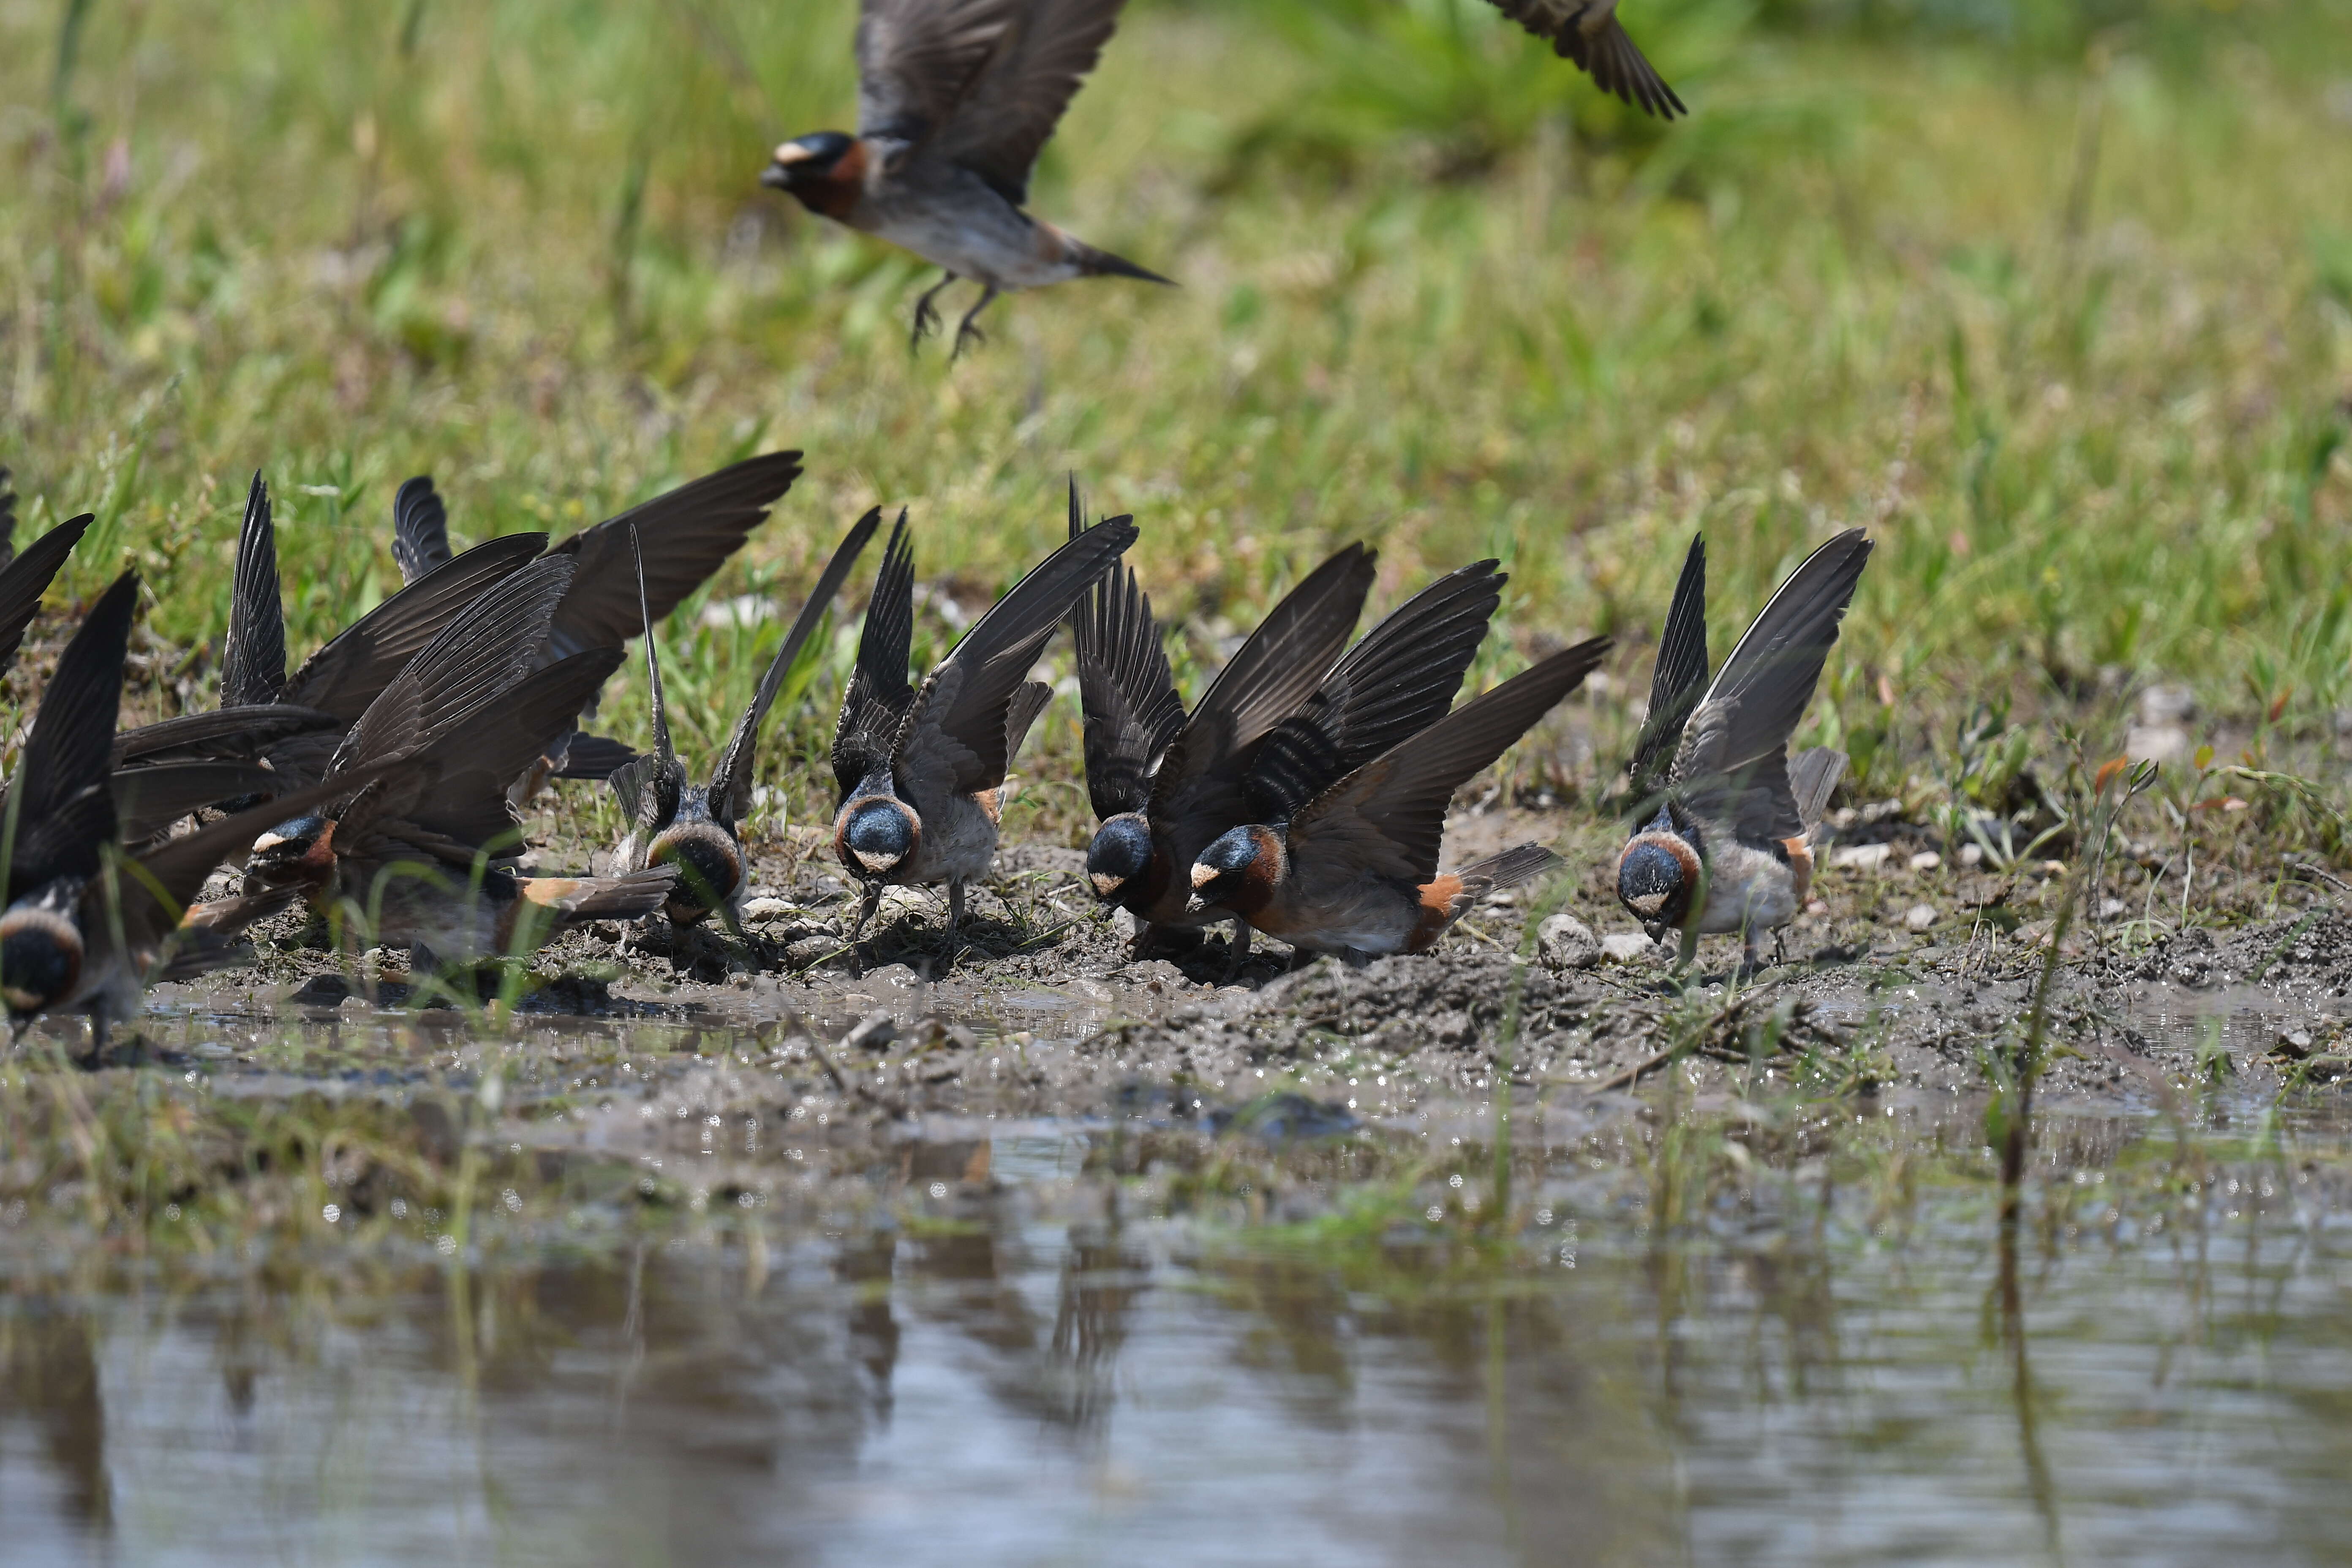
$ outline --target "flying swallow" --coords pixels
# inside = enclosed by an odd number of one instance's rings
[[[342,923],[353,944],[407,946],[413,971],[529,951],[564,927],[590,919],[633,919],[661,904],[675,879],[668,868],[609,878],[529,877],[509,864],[521,849],[519,818],[507,791],[512,779],[558,735],[625,658],[619,647],[594,648],[540,667],[551,617],[573,580],[574,559],[551,552],[500,580],[412,659],[344,738],[325,775],[330,795],[319,811],[288,816],[253,840],[243,885],[249,897],[296,888],[316,914]]]
[[[1454,791],[1488,765],[1579,685],[1607,652],[1610,640],[1599,637],[1559,652],[1458,708],[1315,795],[1285,823],[1257,823],[1228,830],[1202,853],[1189,871],[1196,904],[1231,909],[1256,930],[1306,952],[1328,952],[1355,962],[1375,955],[1424,951],[1486,894],[1539,876],[1559,863],[1556,855],[1535,845],[1522,845],[1443,876],[1437,870],[1447,806]]]
[[[1655,936],[1680,931],[1679,967],[1693,961],[1700,934],[1742,932],[1745,964],[1757,964],[1759,932],[1785,926],[1804,906],[1813,869],[1812,846],[1822,811],[1846,764],[1843,753],[1819,747],[1790,758],[1787,743],[1809,704],[1873,546],[1860,528],[1832,537],[1806,558],[1772,595],[1710,683],[1706,682],[1704,541],[1695,539],[1675,594],[1654,677],[1650,712],[1628,770],[1646,820],[1620,854],[1616,874],[1619,899]]]
[[[210,870],[239,851],[275,813],[268,807],[225,820],[125,859],[119,847],[110,752],[138,587],[136,575],[125,573],[93,605],[63,653],[46,689],[6,798],[5,910],[0,912],[0,997],[18,1025],[47,1013],[87,1013],[92,1020],[92,1054],[104,1046],[112,1022],[137,1014],[144,984],[165,970],[185,974],[225,957],[241,927],[269,910],[268,900],[217,910],[210,920],[184,925],[186,908]]]
[[[676,753],[668,728],[653,617],[647,607],[646,645],[655,748],[614,773],[608,783],[631,825],[614,860],[624,873],[668,864],[679,878],[664,910],[674,924],[696,923],[716,910],[734,928],[748,879],[739,827],[751,810],[758,731],[801,654],[881,521],[878,507],[862,517],[840,543],[739,720],[708,787],[691,784]]]
[[[944,268],[947,275],[918,301],[911,342],[916,345],[938,321],[933,299],[958,277],[978,280],[984,292],[959,323],[953,353],[982,338],[975,320],[999,294],[1091,276],[1120,276],[1165,284],[1171,280],[1092,246],[1024,211],[1031,173],[1041,150],[1116,26],[1125,0],[864,0],[855,45],[860,79],[857,134],[828,131],[801,136],[777,147],[761,183],[792,194],[807,210],[899,246]]]
[[[1089,880],[1097,898],[1136,914],[1139,952],[1156,931],[1234,921],[1234,963],[1246,954],[1249,926],[1232,911],[1194,902],[1184,873],[1208,845],[1234,826],[1285,818],[1308,797],[1443,715],[1457,691],[1507,581],[1491,559],[1463,569],[1423,589],[1339,658],[1373,577],[1373,553],[1355,545],[1335,555],[1283,601],[1231,659],[1189,720],[1183,715],[1150,618],[1150,606],[1129,573],[1099,583],[1076,617],[1089,788],[1101,824],[1088,850]]]
[[[549,554],[572,556],[577,564],[571,590],[555,612],[539,663],[541,667],[591,649],[620,647],[670,613],[721,568],[802,473],[800,451],[786,450],[752,457],[667,491],[554,544]],[[446,505],[427,475],[404,481],[395,495],[394,555],[405,581],[414,584],[451,560]],[[518,785],[517,801],[527,799],[549,775],[599,781],[635,756],[631,748],[607,738],[568,731]],[[644,593],[640,595],[637,571],[638,539],[643,540]],[[593,693],[584,711],[594,711]]]
[[[918,690],[908,688],[914,565],[903,510],[888,541],[836,730],[832,761],[841,797],[835,829],[835,853],[865,890],[851,941],[874,916],[885,886],[947,884],[951,934],[961,922],[966,886],[989,873],[997,847],[1006,767],[1053,689],[1025,678],[1057,626],[1078,598],[1138,537],[1131,521],[1106,521],[1066,543],[986,610]]]
[[[1616,19],[1619,0],[1489,0],[1528,32],[1551,43],[1557,55],[1583,69],[1599,88],[1668,122],[1688,111],[1683,102],[1661,79]]]

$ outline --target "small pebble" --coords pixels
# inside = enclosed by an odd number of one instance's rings
[[[1937,922],[1937,912],[1934,906],[1922,903],[1911,907],[1904,916],[1904,923],[1912,931],[1922,931],[1929,930]]]
[[[1890,845],[1881,843],[1852,846],[1836,849],[1832,856],[1832,865],[1839,868],[1870,870],[1877,870],[1886,863],[1894,851]]]
[[[1909,858],[1908,864],[1910,869],[1916,872],[1932,871],[1940,868],[1943,860],[1937,852],[1930,850],[1914,854]]]
[[[1962,847],[1958,852],[1958,858],[1962,867],[1974,868],[1979,865],[1983,858],[1983,852],[1980,846],[1972,843]]]
[[[794,905],[781,898],[766,897],[748,900],[741,909],[741,918],[750,921],[766,921],[789,917],[798,912]]]

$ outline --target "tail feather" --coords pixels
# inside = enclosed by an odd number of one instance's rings
[[[1792,758],[1788,765],[1790,786],[1800,817],[1809,833],[1821,820],[1833,791],[1849,765],[1846,754],[1831,747],[1812,747]]]
[[[1465,894],[1475,897],[1525,883],[1546,874],[1563,864],[1560,857],[1548,848],[1531,843],[1519,845],[1460,868],[1455,874],[1462,881]]]
[[[1086,276],[1115,276],[1129,278],[1174,287],[1174,280],[1153,272],[1114,254],[1105,251],[1066,235],[1065,239],[1072,258]]]
[[[660,907],[677,881],[675,868],[666,866],[612,877],[575,879],[538,878],[522,882],[523,896],[531,902],[558,911],[571,921],[635,919]]]

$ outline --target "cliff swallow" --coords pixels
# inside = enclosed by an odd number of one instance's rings
[[[1003,786],[1010,759],[1051,695],[1051,688],[1025,677],[1076,601],[1138,537],[1131,521],[1103,521],[1065,544],[984,612],[917,691],[907,683],[912,629],[912,557],[902,510],[887,548],[836,730],[832,761],[841,796],[835,830],[835,853],[865,890],[851,940],[871,921],[885,886],[946,883],[950,900],[949,932],[961,925],[966,887],[992,868],[999,835]]]
[[[619,647],[595,648],[539,667],[551,616],[574,578],[573,558],[550,553],[503,578],[414,658],[345,736],[327,772],[328,797],[319,811],[289,816],[252,841],[242,889],[251,897],[295,888],[317,914],[341,926],[349,945],[407,946],[414,970],[529,952],[564,927],[592,919],[631,919],[660,905],[675,879],[667,867],[609,879],[522,876],[509,864],[521,849],[520,823],[507,786],[570,721],[625,657]]]
[[[1528,32],[1551,43],[1557,54],[1585,71],[1599,88],[1665,121],[1688,112],[1682,101],[1662,79],[1626,33],[1616,16],[1619,0],[1489,0]]]
[[[1670,929],[1681,932],[1678,967],[1692,962],[1701,933],[1742,932],[1744,963],[1756,966],[1759,932],[1785,925],[1804,906],[1813,868],[1812,846],[1821,815],[1846,763],[1843,754],[1821,747],[1790,759],[1787,744],[1809,703],[1873,546],[1860,528],[1836,535],[1808,556],[1775,593],[1707,685],[1703,540],[1694,541],[1672,604],[1654,676],[1650,717],[1636,744],[1629,772],[1647,819],[1618,857],[1619,900],[1657,937]]]
[[[0,467],[0,674],[12,668],[29,624],[38,611],[43,597],[70,552],[95,517],[86,512],[55,527],[19,552],[14,547],[15,496],[7,488],[8,471]]]
[[[1244,643],[1188,720],[1176,696],[1146,600],[1129,572],[1099,584],[1074,618],[1086,727],[1087,783],[1101,824],[1088,850],[1089,881],[1097,896],[1136,915],[1139,952],[1158,931],[1234,921],[1234,963],[1246,954],[1249,927],[1232,910],[1195,902],[1184,873],[1217,837],[1241,824],[1284,819],[1312,795],[1445,713],[1507,580],[1490,560],[1463,569],[1423,589],[1339,658],[1373,577],[1373,552],[1350,545],[1300,584]]]
[[[960,277],[978,280],[984,292],[959,323],[953,353],[983,337],[974,321],[999,294],[1090,276],[1120,276],[1165,284],[1171,280],[1092,246],[1024,211],[1032,169],[1043,146],[1116,26],[1124,0],[864,0],[855,44],[860,79],[857,135],[828,131],[801,136],[777,147],[761,183],[793,195],[807,210],[902,247],[944,268],[947,275],[918,301],[911,341],[916,346],[937,321],[933,299]]]
[[[549,554],[572,556],[576,566],[571,589],[553,615],[539,667],[595,648],[620,648],[654,621],[664,619],[730,559],[802,472],[802,452],[788,449],[748,458],[672,489],[554,544]],[[451,560],[446,506],[426,475],[404,481],[395,497],[394,553],[405,581],[414,584]],[[573,731],[558,738],[542,762],[528,769],[517,785],[517,803],[534,794],[549,776],[601,781],[636,753],[618,742]],[[644,593],[638,592],[637,539],[644,541]],[[583,712],[594,711],[593,692]]]
[[[1255,929],[1305,952],[1328,952],[1356,963],[1375,955],[1424,951],[1486,894],[1539,876],[1559,862],[1549,850],[1525,844],[1442,876],[1437,870],[1447,806],[1454,791],[1489,764],[1579,685],[1606,653],[1610,640],[1597,637],[1549,657],[1396,744],[1305,802],[1286,823],[1257,823],[1231,829],[1208,847],[1190,868],[1195,903],[1232,909]]]
[[[0,911],[0,996],[19,1026],[45,1013],[87,1013],[91,1018],[93,1053],[105,1044],[112,1021],[136,1015],[144,984],[168,965],[182,974],[224,957],[241,926],[268,910],[261,901],[184,927],[184,910],[212,868],[239,850],[273,813],[268,807],[192,833],[125,860],[117,844],[110,752],[137,592],[137,578],[126,573],[95,603],[62,655],[43,696],[7,796],[6,816],[13,829],[6,866],[5,909]]]
[[[739,826],[751,811],[758,731],[796,662],[881,520],[878,507],[858,521],[838,546],[739,720],[708,787],[691,784],[671,742],[652,614],[646,609],[646,645],[655,749],[612,774],[609,784],[631,826],[615,856],[616,868],[625,872],[667,865],[676,867],[678,879],[664,909],[672,922],[688,925],[719,910],[733,929],[747,881]]]

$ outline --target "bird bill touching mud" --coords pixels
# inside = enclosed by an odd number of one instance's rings
[[[1787,744],[1808,707],[1873,547],[1863,530],[1837,534],[1806,557],[1767,603],[1710,683],[1706,679],[1704,545],[1695,538],[1676,589],[1654,672],[1651,710],[1629,767],[1642,825],[1617,858],[1617,890],[1621,902],[1656,937],[1670,930],[1680,934],[1679,967],[1689,965],[1701,934],[1741,933],[1745,966],[1757,964],[1759,934],[1784,927],[1806,905],[1820,819],[1847,762],[1843,753],[1819,747],[1790,758]]]
[[[1455,790],[1496,760],[1585,679],[1611,647],[1606,637],[1591,639],[1550,656],[1408,737],[1306,801],[1287,821],[1255,823],[1232,829],[1211,845],[1190,868],[1195,902],[1232,910],[1254,928],[1304,952],[1330,952],[1355,963],[1378,955],[1426,951],[1485,896],[1545,874],[1559,864],[1557,855],[1534,844],[1520,845],[1449,873],[1438,873],[1446,808]]]
[[[626,873],[666,865],[675,867],[678,879],[663,910],[674,925],[692,924],[717,911],[735,930],[748,877],[740,826],[750,814],[759,730],[829,607],[879,525],[882,514],[877,507],[860,519],[837,547],[739,720],[708,786],[692,784],[676,752],[667,722],[653,616],[646,608],[646,644],[654,750],[614,773],[607,782],[631,825],[615,855],[615,869]]]
[[[1118,276],[1166,284],[1171,280],[1095,247],[1026,212],[1027,188],[1037,156],[1115,27],[1125,0],[864,0],[855,44],[860,79],[857,133],[824,130],[778,145],[761,183],[789,194],[813,213],[898,245],[942,268],[947,275],[919,299],[910,342],[916,345],[939,321],[932,301],[959,278],[977,281],[983,292],[960,321],[951,353],[984,338],[975,321],[999,295],[1087,277]]]
[[[961,926],[968,884],[985,877],[994,864],[1008,763],[1053,691],[1028,673],[1080,595],[1114,564],[1138,535],[1131,521],[1105,521],[1067,542],[990,607],[917,690],[908,685],[913,609],[913,561],[902,510],[887,547],[836,730],[832,760],[840,795],[833,839],[836,857],[864,890],[850,940],[856,941],[875,914],[886,886],[947,885],[950,934]]]

